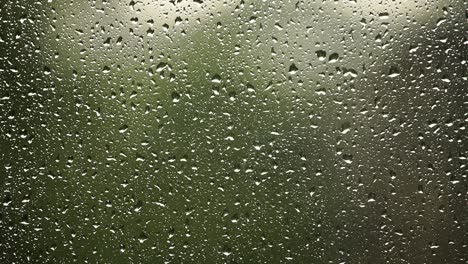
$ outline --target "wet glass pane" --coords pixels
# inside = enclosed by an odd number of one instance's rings
[[[158,1],[143,0],[49,1],[3,0],[0,9],[0,263],[468,263],[468,222],[467,139],[467,1],[439,0],[375,1],[371,0],[297,1],[234,0],[230,1],[184,0]]]

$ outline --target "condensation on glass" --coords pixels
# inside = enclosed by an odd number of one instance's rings
[[[9,0],[0,6],[0,263],[468,263],[467,162],[467,2],[458,0],[373,1],[369,0],[309,1],[205,0],[35,1]]]

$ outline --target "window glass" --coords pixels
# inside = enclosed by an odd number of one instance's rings
[[[40,1],[8,0],[0,9],[0,263],[467,263],[467,257],[467,91],[467,1],[448,0],[432,1],[419,0],[397,1],[350,0],[320,1],[200,0]]]

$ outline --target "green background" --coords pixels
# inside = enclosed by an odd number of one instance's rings
[[[466,4],[461,1],[425,1],[377,3],[373,1],[225,1],[77,1],[66,3],[55,1],[8,1],[1,6],[0,59],[0,183],[2,204],[0,208],[0,262],[5,263],[354,263],[466,263],[467,219],[466,121],[467,99]]]

